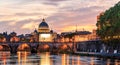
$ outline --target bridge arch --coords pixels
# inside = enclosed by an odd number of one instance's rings
[[[40,44],[39,46],[38,44],[37,50],[38,52],[49,51],[50,51],[51,46],[48,44]]]
[[[1,45],[0,46],[0,51],[10,51],[11,49],[9,45],[3,44]]]
[[[31,51],[31,46],[30,45],[26,43],[24,43],[20,44],[17,48],[17,51]]]
[[[68,49],[67,45],[65,44],[61,45],[57,48],[64,50]]]
[[[72,51],[72,47],[71,46],[66,44],[61,44],[63,45],[58,46],[58,52],[71,52]]]

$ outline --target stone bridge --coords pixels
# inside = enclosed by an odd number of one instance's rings
[[[0,43],[0,51],[11,51],[9,52],[13,54],[14,52],[14,54],[18,52],[16,51],[28,51],[28,50],[32,53],[37,53],[37,51],[41,51],[47,49],[51,52],[57,51],[58,52],[61,50],[66,50],[73,51],[73,46],[74,48],[73,43],[55,43],[45,42],[47,43],[43,42],[45,43],[41,42],[39,43]]]

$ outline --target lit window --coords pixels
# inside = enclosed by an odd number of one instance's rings
[[[50,38],[50,34],[41,34],[41,37],[44,38]]]

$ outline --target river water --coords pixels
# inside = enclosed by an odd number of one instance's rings
[[[48,52],[44,53],[31,54],[28,52],[19,52],[15,55],[12,55],[8,52],[0,52],[0,65],[120,65],[120,60],[112,59],[99,58],[95,57],[80,56],[72,55],[64,54],[52,55]]]

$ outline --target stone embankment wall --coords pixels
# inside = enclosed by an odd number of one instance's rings
[[[120,53],[120,44],[114,45],[116,46],[112,45],[104,44],[104,43],[97,41],[98,42],[94,41],[92,42],[82,42],[76,43],[76,48],[77,52],[90,52],[103,53]]]

